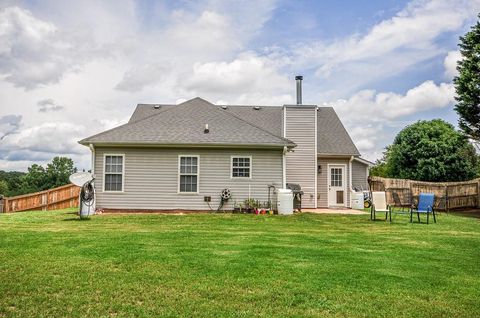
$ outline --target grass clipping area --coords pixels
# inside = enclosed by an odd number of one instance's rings
[[[409,224],[407,216],[398,216],[393,224],[381,221],[369,221],[369,215],[325,215],[303,214],[287,216],[220,214],[166,215],[100,215],[83,222],[69,211],[0,214],[0,317],[40,316],[49,317],[113,316],[124,317],[134,316],[267,317],[327,317],[331,316],[362,317],[381,316],[402,317],[480,317],[480,224],[478,219],[443,214],[439,215],[437,224]]]

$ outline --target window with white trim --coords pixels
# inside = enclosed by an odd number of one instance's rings
[[[123,191],[124,155],[105,155],[104,176],[104,191]]]
[[[198,183],[199,161],[199,156],[179,156],[179,193],[198,193]]]
[[[251,157],[245,157],[235,156],[233,157],[232,158],[232,169],[231,174],[232,178],[250,178],[251,176]]]

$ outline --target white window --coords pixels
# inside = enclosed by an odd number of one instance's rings
[[[104,154],[104,191],[121,192],[123,191],[124,169],[124,154]]]
[[[191,156],[179,156],[179,193],[199,193],[198,189],[199,161],[199,156]]]
[[[231,159],[231,177],[234,178],[251,178],[251,174],[252,158],[249,156],[232,156]]]

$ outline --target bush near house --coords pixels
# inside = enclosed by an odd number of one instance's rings
[[[27,317],[31,316],[58,317],[112,316],[121,317],[253,317],[480,317],[480,257],[478,251],[480,244],[480,224],[477,219],[440,214],[436,224],[409,224],[407,216],[398,216],[393,224],[368,221],[368,215],[355,216],[299,214],[290,217],[242,214],[144,215],[102,215],[80,222],[77,215],[60,212],[25,212],[0,216],[0,317]]]

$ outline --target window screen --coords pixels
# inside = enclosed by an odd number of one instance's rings
[[[235,178],[249,178],[251,175],[251,158],[249,157],[233,157],[232,160],[232,177]]]
[[[106,155],[105,158],[105,170],[104,191],[123,191],[123,166],[124,164],[122,155]]]
[[[198,157],[193,157],[184,156],[180,157],[179,186],[179,192],[191,192],[195,193],[198,192]]]

